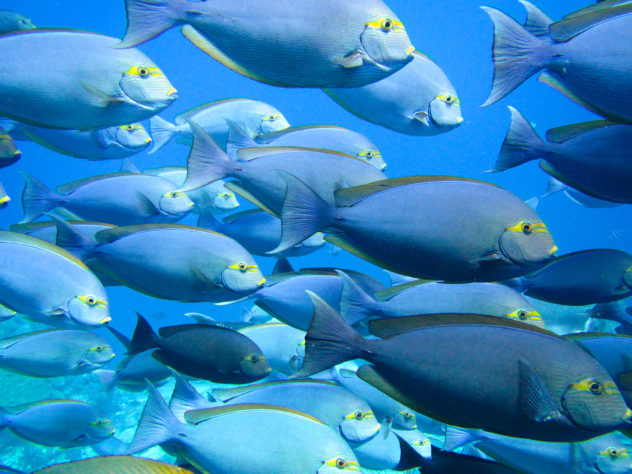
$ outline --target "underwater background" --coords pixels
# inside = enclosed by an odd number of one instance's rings
[[[400,17],[415,48],[433,59],[447,74],[459,95],[464,123],[448,133],[427,137],[406,136],[362,120],[344,110],[319,89],[295,89],[274,87],[251,80],[224,67],[190,44],[175,28],[138,47],[160,67],[178,91],[178,99],[159,115],[171,122],[176,115],[205,102],[240,97],[264,101],[280,110],[292,126],[326,124],[345,127],[366,135],[381,151],[389,178],[417,175],[440,175],[473,178],[500,185],[525,200],[544,193],[549,178],[535,161],[501,173],[485,173],[493,166],[510,123],[509,104],[530,120],[540,134],[551,128],[600,118],[533,78],[496,104],[480,108],[490,90],[493,71],[492,58],[493,24],[480,6],[491,6],[522,22],[526,12],[517,0],[488,1],[468,0],[415,1],[389,0],[385,3]],[[558,255],[586,249],[609,248],[632,252],[632,214],[628,205],[602,209],[591,209],[575,204],[560,192],[540,200],[537,211],[547,225],[559,249]],[[94,374],[40,380],[0,370],[0,406],[9,406],[47,398],[72,398],[91,402],[104,409],[117,429],[117,437],[130,440],[147,395],[116,390],[107,395]],[[32,142],[18,142],[23,156],[17,164],[0,170],[0,179],[12,201],[0,213],[0,229],[21,221],[20,195],[24,182],[20,171],[33,175],[51,187],[94,175],[115,172],[121,167],[118,160],[92,162],[55,153]],[[38,26],[85,30],[120,38],[125,34],[126,18],[124,0],[0,0],[0,8],[20,11]],[[250,307],[249,301],[219,306],[208,303],[181,303],[151,298],[124,287],[108,287],[107,291],[111,307],[111,326],[130,336],[135,324],[134,310],[146,316],[153,326],[191,322],[183,313],[200,312],[222,320],[240,320],[243,307]],[[21,440],[6,430],[0,432],[0,464],[28,471],[59,462],[93,456],[91,447],[63,450],[41,446]],[[357,270],[388,284],[388,276],[380,269],[343,251],[334,257],[326,247],[310,255],[291,259],[294,268],[333,266]],[[172,142],[153,155],[144,151],[131,158],[139,169],[185,164],[189,148]],[[535,2],[554,20],[591,3],[585,0],[567,0],[555,2]],[[546,304],[540,312],[547,323],[569,313],[577,313],[578,331],[583,325],[582,307],[567,308]],[[4,337],[45,327],[16,318],[0,324],[0,335]],[[254,257],[265,276],[272,271],[274,258]],[[119,357],[125,351],[106,330],[99,328],[96,332],[111,342]],[[167,460],[172,459],[156,446],[143,455]],[[190,215],[180,223],[195,225],[196,215]],[[241,211],[252,206],[244,199],[239,197]],[[213,384],[201,382],[195,386],[202,389]],[[169,394],[171,382],[160,389]],[[113,368],[119,359],[117,355],[108,368]]]

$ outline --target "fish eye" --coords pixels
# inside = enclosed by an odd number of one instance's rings
[[[445,100],[446,103],[449,104],[453,103],[454,102],[454,98],[452,96],[448,95]]]
[[[85,301],[87,304],[92,306],[92,305],[96,304],[96,299],[94,297],[90,296],[86,297]]]
[[[363,418],[363,413],[360,411],[356,411],[354,415],[354,418],[358,420],[362,420]]]
[[[345,460],[340,458],[338,458],[335,463],[336,467],[340,469],[341,469],[345,468],[347,464]]]
[[[139,76],[143,78],[147,77],[149,73],[149,71],[145,68],[139,68],[138,71]]]
[[[522,310],[518,312],[518,318],[523,321],[527,319],[527,312],[523,310]]]
[[[405,411],[403,413],[402,411],[402,416],[404,416],[406,418],[410,418],[411,416],[411,414],[409,412]]]
[[[527,222],[522,224],[521,228],[523,232],[524,233],[528,235],[529,234],[533,231],[533,226],[529,223]]]
[[[131,131],[135,129],[134,128],[133,125],[126,125],[125,128],[127,131]]]
[[[240,272],[245,272],[247,269],[247,265],[244,263],[239,263],[237,267]]]
[[[615,457],[619,454],[616,448],[610,448],[608,451],[609,456],[614,457]]]
[[[175,198],[179,196],[179,193],[174,191],[175,192],[172,192],[168,193],[168,197],[173,198]]]
[[[393,23],[391,19],[390,19],[387,18],[382,21],[381,27],[383,31],[388,31],[392,29],[393,25]]]
[[[251,361],[253,364],[257,364],[255,363],[259,362],[259,357],[256,355],[252,355],[251,357]]]
[[[603,393],[603,388],[601,384],[595,381],[594,381],[590,383],[589,388],[590,391],[595,394],[599,394]]]

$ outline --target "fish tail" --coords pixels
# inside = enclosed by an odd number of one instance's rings
[[[157,115],[152,117],[149,122],[150,126],[150,131],[153,143],[153,148],[147,153],[153,154],[169,142],[173,137],[179,133],[178,127]]]
[[[127,450],[127,444],[115,436],[111,436],[106,440],[91,446],[94,451],[100,456],[117,456],[125,454]]]
[[[452,451],[458,448],[479,440],[479,437],[475,435],[472,431],[448,425],[446,429],[444,445],[443,444],[442,450],[447,451]]]
[[[127,19],[127,25],[125,37],[114,47],[121,48],[127,48],[139,45],[159,35],[165,31],[183,22],[173,7],[173,0],[125,0]]]
[[[343,284],[343,288],[340,300],[340,314],[346,321],[351,326],[360,322],[366,319],[377,312],[378,303],[374,298],[363,290],[355,281],[342,271],[335,270],[341,276]]]
[[[81,260],[85,260],[91,256],[97,244],[95,240],[91,239],[69,223],[52,214],[47,214],[54,222],[56,226],[56,239],[55,244],[60,247],[65,249]]]
[[[201,187],[225,177],[229,176],[235,167],[235,163],[215,142],[206,132],[203,128],[193,121],[189,121],[193,137],[191,148],[187,160],[187,175],[185,181],[177,190],[187,192]]]
[[[556,179],[551,176],[547,184],[547,188],[545,192],[541,197],[547,197],[551,195],[560,191],[567,189],[567,185]]]
[[[337,312],[316,294],[308,290],[306,290],[314,306],[313,318],[305,338],[305,356],[302,367],[294,376],[300,378],[328,369],[340,363],[362,357],[367,342],[355,331],[351,328]]]
[[[527,31],[538,37],[550,37],[549,27],[553,22],[549,17],[533,4],[525,0],[518,0],[523,5],[527,12],[527,17],[524,26]]]
[[[157,336],[145,318],[138,313],[136,313],[137,319],[137,324],[128,348],[127,349],[127,355],[133,355],[157,347],[156,342]]]
[[[174,438],[175,434],[182,424],[178,420],[171,412],[169,408],[157,389],[149,381],[147,384],[149,396],[139,422],[133,439],[127,450],[127,454],[132,454],[143,450],[158,444],[164,443]]]
[[[517,277],[509,279],[502,281],[502,284],[520,293],[526,290],[529,286],[526,277]]]
[[[503,98],[527,79],[545,67],[551,55],[548,42],[538,38],[532,34],[507,15],[495,9],[487,7],[481,7],[491,18],[494,24],[494,35],[493,52],[494,74],[491,92],[483,106],[489,105]]]
[[[512,168],[527,162],[544,156],[547,151],[547,144],[541,139],[528,121],[514,107],[509,107],[511,114],[511,124],[501,148],[499,156],[494,166],[490,171],[494,172],[501,171]]]
[[[255,141],[236,123],[229,119],[225,119],[228,126],[228,132],[226,149],[228,155],[234,159],[236,159],[238,150],[242,148],[253,147],[260,147],[261,145]]]
[[[116,371],[112,370],[100,369],[94,371],[98,378],[99,382],[102,386],[105,391],[109,393],[113,390],[115,386],[117,381],[116,376]]]
[[[197,390],[187,381],[185,377],[178,373],[172,372],[175,379],[175,386],[169,404],[169,408],[172,414],[178,419],[183,420],[185,412],[191,410],[209,408],[212,404],[197,392]]]
[[[25,185],[21,196],[24,215],[22,223],[34,221],[44,213],[52,210],[58,205],[59,195],[50,189],[39,180],[21,171],[25,179]]]
[[[273,274],[287,273],[291,273],[295,271],[288,259],[286,257],[278,258],[273,268],[272,273]]]
[[[318,231],[324,230],[330,218],[331,207],[307,185],[297,177],[284,171],[277,170],[285,181],[287,186],[281,214],[282,226],[282,238],[278,246],[266,254],[280,253],[300,243]]]
[[[211,212],[209,207],[205,206],[201,206],[199,212],[199,217],[196,226],[200,228],[211,230],[220,233],[225,233],[225,229],[226,225],[221,221]]]

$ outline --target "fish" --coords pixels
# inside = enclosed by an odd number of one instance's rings
[[[459,444],[468,443],[474,443],[475,447],[505,465],[522,472],[537,474],[557,474],[563,472],[601,473],[628,472],[630,468],[630,456],[626,447],[630,446],[625,436],[619,433],[611,433],[589,440],[578,443],[552,443],[508,437],[485,432],[480,430],[467,430],[448,426],[444,450],[453,450],[455,441]]]
[[[251,209],[227,216],[220,221],[210,213],[203,212],[196,226],[224,234],[236,240],[253,255],[270,256],[269,252],[278,246],[281,240],[281,222],[279,218],[260,209]],[[278,257],[296,257],[310,254],[325,246],[324,234],[316,233],[295,246],[273,256]]]
[[[493,49],[494,77],[490,94],[483,105],[487,106],[503,98],[529,77],[541,71],[539,80],[549,85],[589,110],[616,122],[632,122],[632,90],[629,79],[630,62],[632,58],[626,46],[632,33],[630,12],[632,5],[624,4],[618,6],[555,22],[549,26],[549,37],[541,38],[532,34],[504,13],[490,7],[482,7],[494,22],[494,44]],[[614,95],[618,98],[615,102],[609,99]]]
[[[6,192],[1,182],[0,184],[0,209],[2,209],[6,208],[11,200],[11,199]]]
[[[176,191],[173,183],[165,178],[139,173],[115,173],[95,176],[71,182],[57,187],[54,192],[38,179],[24,173],[25,184],[22,194],[22,205],[24,212],[23,222],[31,222],[43,214],[59,207],[66,209],[82,219],[108,223],[119,226],[139,224],[176,222],[190,213],[194,204],[185,193]]]
[[[411,59],[412,46],[402,22],[381,0],[336,2],[332,0],[320,0],[317,4],[303,5],[284,0],[272,6],[250,1],[244,3],[225,5],[210,3],[183,4],[172,0],[151,1],[126,0],[127,31],[118,48],[136,46],[179,24],[184,24],[181,30],[185,37],[204,52],[232,70],[257,81],[281,87],[351,87],[364,85],[385,77],[406,65]]]
[[[294,146],[330,150],[353,156],[370,164],[379,170],[384,170],[387,166],[378,148],[365,136],[352,130],[331,125],[316,125],[286,128],[286,129],[261,135],[254,139],[249,136],[238,124],[234,124],[230,129],[226,148],[228,155],[234,158],[240,148],[267,146]]]
[[[21,157],[21,152],[16,146],[14,141],[10,134],[2,127],[0,127],[0,169],[11,165],[18,161]]]
[[[0,231],[0,304],[35,321],[54,326],[65,327],[98,327],[110,321],[108,298],[102,285],[94,274],[79,260],[62,248],[36,238],[9,231]],[[38,284],[32,285],[35,280]]]
[[[420,472],[428,474],[444,474],[456,472],[462,472],[486,474],[516,474],[520,472],[512,468],[491,460],[469,455],[445,451],[439,449],[432,446],[432,456],[427,459],[422,459]]]
[[[290,127],[288,121],[278,109],[264,102],[243,98],[232,98],[202,104],[176,116],[174,125],[157,115],[150,119],[150,129],[154,144],[150,154],[157,151],[175,137],[177,143],[191,146],[193,139],[193,133],[187,121],[193,121],[202,127],[222,149],[226,151],[226,144],[229,130],[226,121],[228,119],[238,124],[240,128],[253,138]]]
[[[46,329],[0,339],[0,368],[31,377],[51,377],[75,375],[87,373],[98,369],[109,362],[115,355],[111,347],[103,338],[84,330],[60,329]]]
[[[179,456],[204,471],[220,474],[250,474],[254,472],[268,472],[272,465],[276,474],[295,474],[299,472],[328,473],[339,473],[345,471],[360,472],[359,465],[352,451],[337,433],[320,421],[306,414],[285,408],[258,404],[243,404],[186,412],[187,423],[183,423],[173,415],[157,390],[150,388],[150,394],[129,451],[131,453],[140,451],[156,444],[168,443],[177,445]]]
[[[335,206],[323,199],[299,178],[286,172],[279,172],[288,185],[281,214],[283,239],[273,253],[284,250],[317,231],[330,232],[326,240],[385,269],[414,277],[457,282],[494,281],[528,273],[542,267],[550,260],[557,249],[546,226],[534,211],[515,195],[500,187],[479,181],[462,178],[435,176],[416,176],[385,180],[364,185],[337,190],[328,200],[335,199]],[[471,220],[465,218],[475,212],[478,218]]]
[[[314,293],[308,293],[314,304],[314,317],[306,338],[306,356],[297,377],[304,377],[345,361],[360,358],[371,363],[360,367],[357,375],[416,411],[452,425],[484,429],[498,434],[544,441],[581,441],[625,427],[632,416],[614,382],[603,367],[591,356],[573,342],[531,325],[483,315],[443,315],[411,317],[373,321],[369,325],[372,334],[385,339],[375,340],[364,339],[346,324],[339,314]]]
[[[516,109],[509,107],[512,115],[511,125],[503,144],[497,161],[491,171],[502,171],[536,159],[542,159],[540,166],[545,172],[575,189],[596,198],[619,203],[632,203],[632,196],[628,184],[632,177],[632,167],[629,163],[629,149],[632,145],[632,126],[603,120],[581,123],[552,129],[547,132],[547,142],[541,139],[530,124]]]
[[[571,187],[552,177],[550,177],[545,194],[541,197],[547,197],[557,192],[562,191],[567,198],[579,205],[589,208],[609,208],[621,206],[621,203],[617,203],[600,199],[586,194]]]
[[[0,99],[0,115],[32,125],[43,127],[79,130],[93,129],[133,123],[149,118],[172,103],[177,96],[177,91],[154,62],[137,49],[117,49],[112,47],[117,43],[117,39],[95,33],[67,30],[42,29],[4,35],[0,39],[0,47],[5,53],[0,70],[0,85],[6,92]],[[43,76],[41,70],[47,70]]]
[[[315,191],[325,199],[333,200],[331,195],[336,188],[363,184],[386,178],[383,173],[367,163],[354,157],[330,151],[296,147],[273,147],[241,149],[236,153],[239,161],[231,160],[198,125],[190,122],[194,135],[194,142],[188,158],[188,170],[193,170],[193,175],[188,172],[186,181],[177,190],[186,192],[219,179],[232,178],[238,181],[225,186],[251,201],[257,206],[277,216],[281,212],[286,186],[278,170],[285,170],[298,176],[313,187]]]
[[[2,34],[15,31],[28,30],[36,28],[30,19],[17,12],[10,10],[0,9],[0,32]]]
[[[60,219],[55,218],[57,226],[57,242],[62,246],[73,248],[73,252],[101,273],[118,282],[135,290],[158,298],[190,302],[208,301],[213,302],[226,302],[241,299],[260,288],[266,281],[250,254],[235,241],[223,235],[194,227],[171,224],[154,224],[118,227],[97,232],[92,240]]]
[[[222,180],[218,180],[208,184],[200,188],[187,192],[187,196],[196,204],[192,212],[199,213],[206,211],[213,215],[221,214],[239,207],[239,203],[234,194],[225,187],[226,182]],[[177,186],[181,186],[184,182],[187,175],[187,167],[169,166],[143,170],[143,173],[162,177],[171,181]]]
[[[84,474],[90,472],[104,474],[192,474],[192,472],[181,467],[150,459],[130,456],[106,456],[102,457],[91,458],[57,464],[36,471],[32,474]]]
[[[0,428],[8,428],[15,434],[26,440],[46,446],[52,446],[64,448],[87,446],[101,442],[112,436],[115,431],[111,422],[100,409],[89,403],[76,400],[44,400],[8,409],[0,408]]]
[[[151,142],[151,138],[142,125],[138,123],[114,126],[106,128],[93,130],[66,130],[54,129],[22,124],[15,121],[13,127],[8,131],[15,140],[30,140],[55,152],[74,157],[97,161],[106,160],[122,159],[140,152],[148,147]]]
[[[157,349],[151,354],[155,359],[186,375],[220,383],[232,383],[237,384],[254,382],[267,376],[271,370],[265,356],[257,345],[245,335],[224,327],[193,324],[161,327],[157,336],[142,316],[137,313],[137,325],[132,338],[128,354],[132,355],[151,349]]]
[[[517,282],[516,288],[528,296],[557,304],[578,306],[616,301],[632,296],[632,255],[622,251],[613,249],[592,249],[568,254],[559,257],[543,268],[532,274],[520,278]]]
[[[340,301],[340,314],[348,321],[362,321],[370,317],[391,318],[424,314],[455,313],[483,314],[523,321],[544,328],[543,319],[532,304],[516,291],[503,285],[495,283],[480,283],[450,284],[438,282],[426,282],[419,280],[406,284],[395,286],[371,296],[346,275],[340,272],[343,282],[343,289]]]
[[[415,136],[428,136],[449,132],[463,123],[459,98],[454,87],[444,72],[435,62],[419,51],[414,51],[412,55],[413,59],[407,66],[379,81],[363,86],[351,88],[329,88],[323,89],[328,96],[349,112],[363,119],[399,133]]]

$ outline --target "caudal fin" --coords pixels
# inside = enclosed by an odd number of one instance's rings
[[[134,47],[151,39],[182,22],[177,13],[171,6],[174,2],[170,0],[125,0],[126,11],[127,15],[127,27],[125,37],[114,47],[123,48]]]
[[[157,389],[149,382],[147,383],[149,394],[148,399],[139,422],[133,439],[127,450],[127,454],[132,454],[149,448],[155,445],[167,442],[177,436],[178,431],[182,425],[172,413]]]
[[[89,237],[73,226],[53,214],[48,214],[55,224],[56,228],[56,237],[55,244],[71,253],[82,261],[88,259],[94,252],[97,242]]]
[[[339,314],[320,297],[311,291],[306,290],[314,306],[313,318],[305,338],[305,357],[301,368],[294,377],[305,377],[330,368],[337,364],[360,357],[367,342],[343,320]]]
[[[278,246],[267,253],[272,254],[279,253],[300,243],[317,232],[325,229],[330,217],[330,206],[307,185],[297,177],[282,170],[277,170],[285,181],[287,186],[281,214],[282,226],[282,238]]]
[[[59,195],[47,187],[39,180],[23,172],[22,173],[25,179],[25,185],[22,194],[22,203],[24,215],[22,222],[30,222],[35,220],[44,213],[53,210],[58,204]]]
[[[172,396],[169,403],[169,408],[172,414],[178,419],[184,422],[184,415],[188,410],[205,409],[214,405],[197,392],[197,391],[184,377],[184,376],[174,371],[173,373],[176,382]]]
[[[228,134],[226,147],[227,153],[231,158],[236,159],[238,150],[242,148],[253,147],[260,147],[262,145],[253,140],[238,124],[230,120],[226,119],[226,122],[228,126]]]
[[[116,385],[117,380],[116,373],[114,370],[99,369],[99,370],[92,371],[97,375],[99,381],[103,388],[107,392],[111,392]]]
[[[520,112],[510,106],[509,109],[511,113],[511,124],[504,141],[498,158],[494,166],[490,171],[494,172],[506,170],[538,158],[542,158],[546,153],[548,145],[538,135],[533,128]]]
[[[490,105],[503,98],[527,79],[545,67],[548,58],[546,49],[550,46],[547,41],[540,39],[529,32],[510,17],[498,10],[487,7],[481,7],[491,18],[494,24],[494,38],[493,51],[494,75],[491,92],[483,106]]]
[[[156,342],[158,337],[144,317],[137,313],[136,312],[137,320],[137,324],[135,329],[127,351],[127,355],[132,355],[157,347]]]
[[[188,121],[193,134],[193,140],[190,152],[187,159],[187,175],[185,181],[177,190],[185,192],[199,188],[217,180],[228,176],[233,170],[235,166],[235,162],[217,145],[210,135],[208,135],[204,129],[193,121]]]
[[[525,29],[535,36],[543,38],[550,37],[549,27],[553,22],[550,17],[549,17],[533,4],[525,0],[519,0],[526,10],[527,12],[527,17],[524,24]]]
[[[153,148],[147,153],[153,154],[169,142],[179,131],[178,127],[172,124],[166,120],[156,115],[151,118],[149,122],[150,124],[150,130],[153,143]]]
[[[366,319],[376,312],[378,304],[374,298],[363,290],[358,284],[343,271],[335,270],[341,276],[343,284],[343,288],[340,300],[340,313],[349,325],[354,325]]]

